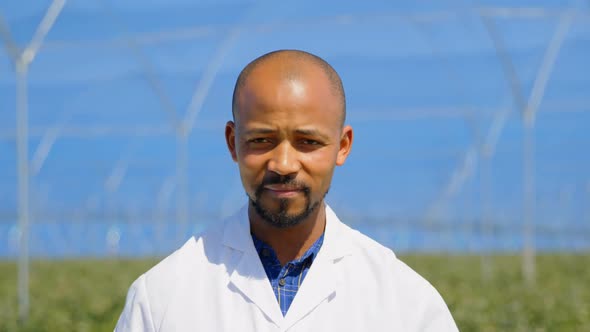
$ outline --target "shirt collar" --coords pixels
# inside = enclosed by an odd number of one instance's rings
[[[355,241],[350,240],[350,235],[353,231],[346,225],[342,223],[331,208],[325,203],[326,215],[326,225],[323,237],[322,248],[314,259],[322,260],[324,259],[333,260],[347,256],[353,253],[355,246]],[[223,244],[231,248],[244,252],[248,252],[257,254],[251,234],[247,210],[248,210],[247,204],[235,214],[227,219],[224,224],[223,237]]]
[[[318,253],[323,244],[324,236],[324,232],[313,244],[301,257],[294,260],[289,263],[296,265],[300,264],[308,260],[308,259],[312,261]],[[276,259],[276,254],[271,246],[266,243],[258,238],[252,233],[251,234],[254,246],[257,252],[261,258],[266,257],[269,255],[274,255]]]

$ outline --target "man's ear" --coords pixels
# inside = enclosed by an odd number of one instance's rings
[[[228,121],[226,124],[225,130],[225,134],[226,142],[228,149],[234,161],[237,162],[236,143],[235,127],[235,123],[232,121]]]
[[[337,157],[336,161],[336,165],[340,166],[344,164],[351,150],[353,141],[353,131],[352,126],[348,125],[343,128],[341,137],[340,142],[340,146]]]

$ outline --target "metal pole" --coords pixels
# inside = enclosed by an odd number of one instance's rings
[[[534,221],[535,199],[535,156],[534,124],[525,120],[525,129],[523,144],[523,175],[524,179],[523,188],[524,199],[523,231],[523,237],[524,241],[523,246],[523,276],[527,285],[533,285],[535,282],[535,237]]]
[[[484,245],[482,249],[481,258],[481,266],[482,280],[486,281],[486,282],[491,280],[493,271],[492,262],[490,258],[491,242],[493,237],[492,233],[491,224],[490,202],[491,196],[491,157],[490,150],[486,144],[481,149],[482,151],[480,167],[481,203],[481,238]]]
[[[26,63],[20,59],[16,63],[16,73],[17,93],[16,97],[17,111],[16,125],[17,129],[17,138],[16,142],[17,148],[18,195],[18,221],[20,233],[19,241],[18,284],[19,314],[19,318],[22,322],[27,319],[29,310],[29,246],[28,242],[29,238],[29,170],[28,147],[28,112],[27,89],[27,73],[28,67]]]
[[[153,221],[156,225],[156,243],[153,254],[156,255],[160,255],[165,252],[166,247],[164,241],[163,235],[164,231],[164,226],[165,220],[168,215],[167,213],[169,201],[172,194],[175,189],[176,183],[172,177],[166,177],[163,182],[157,196],[155,209],[153,216]]]
[[[524,240],[523,257],[523,276],[528,285],[534,284],[535,280],[536,267],[535,262],[535,239],[534,216],[536,198],[535,183],[535,123],[536,113],[543,99],[548,81],[560,51],[574,18],[574,11],[566,11],[561,17],[546,51],[540,68],[535,79],[532,90],[523,112],[524,131],[523,150],[523,192],[524,196],[523,205],[523,236]]]
[[[28,67],[35,57],[41,46],[47,34],[51,29],[65,4],[65,0],[54,0],[50,5],[27,47],[18,55],[19,48],[14,42],[2,15],[0,15],[0,34],[15,65],[16,73],[16,143],[17,147],[18,219],[20,233],[19,242],[18,283],[19,321],[25,321],[28,317],[30,304],[29,299],[29,226],[30,219],[29,210],[29,184],[28,129],[28,110],[27,79]]]
[[[534,172],[535,168],[534,151],[535,147],[534,134],[534,126],[535,116],[544,95],[547,83],[563,42],[574,18],[575,11],[569,10],[563,13],[544,56],[543,61],[535,79],[534,84],[528,102],[525,102],[519,80],[513,63],[505,48],[503,40],[496,30],[494,22],[482,15],[482,21],[487,29],[503,67],[506,77],[510,85],[513,101],[517,109],[522,111],[524,126],[523,153],[523,250],[523,276],[527,285],[533,285],[535,277],[534,219],[535,199],[535,177]]]
[[[181,124],[177,129],[177,160],[176,169],[178,194],[177,201],[177,219],[179,223],[178,236],[180,241],[185,235],[186,229],[188,223],[189,215],[188,192],[188,140],[193,129],[198,115],[213,83],[213,82],[221,68],[224,59],[239,36],[241,29],[238,26],[230,31],[227,37],[223,40],[198,83],[187,109],[186,114]]]
[[[177,194],[177,202],[176,209],[177,207],[176,215],[178,224],[177,235],[177,241],[182,242],[184,238],[188,221],[188,177],[187,173],[188,163],[188,136],[181,129],[177,136],[177,161],[176,166]]]

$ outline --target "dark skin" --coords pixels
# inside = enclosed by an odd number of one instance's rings
[[[324,197],[330,186],[335,166],[343,165],[351,149],[353,138],[352,127],[342,125],[342,100],[335,91],[325,72],[315,63],[292,57],[286,52],[285,56],[274,57],[257,66],[250,74],[237,97],[235,120],[227,123],[225,133],[227,144],[233,160],[238,164],[242,182],[248,196],[270,213],[277,214],[281,211],[287,215],[299,215],[310,206],[318,206],[297,223],[288,227],[278,227],[262,217],[250,203],[248,211],[251,230],[254,235],[271,246],[275,251],[282,265],[302,256],[324,232],[326,220]],[[293,179],[289,184],[267,183],[269,179],[278,177]]]

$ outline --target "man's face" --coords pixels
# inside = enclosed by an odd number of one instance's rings
[[[271,63],[255,68],[248,78],[238,97],[238,108],[235,115],[235,123],[229,121],[226,130],[226,137],[232,157],[238,164],[242,182],[251,204],[262,219],[277,227],[286,227],[295,225],[304,220],[320,205],[329,188],[335,166],[343,164],[349,152],[352,141],[352,129],[341,125],[341,104],[336,94],[332,91],[329,81],[321,69],[312,66],[295,77],[289,77],[279,74],[280,69]]]

